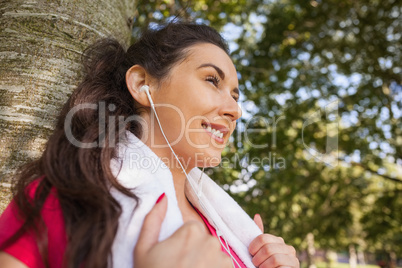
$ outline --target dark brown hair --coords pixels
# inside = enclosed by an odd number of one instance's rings
[[[137,136],[141,135],[141,125],[134,121],[127,120],[126,124],[122,129],[116,120],[109,122],[109,116],[128,118],[138,113],[138,106],[128,91],[125,80],[126,71],[132,66],[137,64],[143,67],[153,77],[159,81],[168,75],[171,67],[186,57],[186,49],[198,43],[210,43],[218,46],[228,53],[227,45],[220,35],[211,27],[177,21],[158,28],[145,30],[139,40],[126,51],[115,39],[104,39],[97,42],[86,50],[83,57],[84,78],[63,107],[54,132],[49,139],[44,152],[40,159],[23,167],[17,176],[18,180],[14,188],[15,200],[24,221],[23,227],[9,240],[0,246],[0,250],[13,243],[27,230],[33,230],[37,237],[37,242],[46,266],[49,266],[47,258],[47,234],[40,212],[43,205],[51,189],[55,189],[63,212],[68,240],[64,261],[66,267],[78,267],[83,264],[87,267],[106,267],[110,261],[112,243],[116,234],[121,207],[108,190],[113,186],[126,195],[138,201],[133,193],[119,184],[110,169],[110,162],[116,156],[114,143],[123,138],[127,129]],[[81,142],[90,143],[96,142],[98,146],[91,148],[79,148],[70,142],[64,130],[66,117],[74,106],[86,103],[112,105],[115,109],[105,109],[104,120],[105,131],[99,128],[99,109],[82,109],[75,112],[71,122],[71,132],[75,139]],[[39,185],[32,200],[27,195],[27,187],[42,175]],[[109,139],[112,130],[117,139]]]

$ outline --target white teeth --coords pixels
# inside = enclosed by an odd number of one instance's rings
[[[217,137],[222,138],[223,138],[223,133],[222,133],[218,130],[211,128],[211,126],[207,126],[206,128],[203,124],[203,128],[210,132]]]

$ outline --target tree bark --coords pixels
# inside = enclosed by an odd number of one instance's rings
[[[66,101],[72,90],[78,84],[82,51],[92,42],[103,37],[114,37],[124,44],[128,45],[131,35],[132,22],[135,12],[135,0],[76,0],[72,1],[60,0],[2,0],[0,4],[0,156],[0,181],[7,182],[11,181],[13,174],[17,167],[39,156],[47,139],[53,128],[55,119],[62,104]]]

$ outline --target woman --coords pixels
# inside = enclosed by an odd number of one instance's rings
[[[282,266],[299,267],[293,248],[284,244],[281,238],[261,233],[257,226],[231,198],[196,167],[207,167],[219,164],[221,153],[232,132],[241,113],[237,103],[239,96],[237,75],[224,41],[216,31],[207,26],[184,23],[171,23],[160,29],[146,31],[139,40],[126,51],[115,40],[104,40],[95,44],[86,52],[84,60],[85,77],[64,106],[56,127],[41,158],[23,169],[19,176],[16,196],[0,220],[0,261],[7,259],[33,267],[59,267],[63,265],[67,267],[104,267],[108,266],[167,267],[172,263],[177,267],[188,267],[188,261],[195,260],[189,267],[213,267],[206,260],[215,261],[216,267],[227,265],[228,258],[216,253],[219,243],[235,267],[273,267]],[[147,215],[151,210],[150,215],[157,213],[162,222],[154,228],[160,243],[151,243],[143,238],[152,233]],[[217,238],[202,236],[203,229]],[[211,251],[218,257],[210,258]],[[262,225],[257,216],[258,225]],[[135,246],[134,259],[132,253]]]

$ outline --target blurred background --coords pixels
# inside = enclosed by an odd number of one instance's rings
[[[207,172],[240,203],[251,216],[258,212],[263,218],[266,232],[281,236],[298,250],[303,267],[402,267],[402,68],[401,64],[402,2],[394,0],[262,0],[258,1],[234,0],[214,1],[156,0],[136,2],[133,19],[129,22],[132,29],[131,43],[135,40],[143,27],[156,27],[163,22],[168,22],[178,16],[209,25],[221,32],[228,42],[238,72],[241,94],[240,104],[243,113],[229,146],[225,149],[221,165]]]
[[[141,27],[153,27],[177,14],[217,28],[228,41],[239,76],[243,117],[238,123],[237,131],[218,168],[209,170],[210,174],[252,215],[259,212],[264,220],[266,231],[280,236],[298,249],[304,266],[343,267],[336,262],[347,263],[352,267],[368,264],[391,267],[402,266],[402,75],[401,62],[402,2],[390,0],[379,1],[343,0],[302,1],[280,0],[252,1],[144,1],[138,7],[133,34],[134,40]]]

